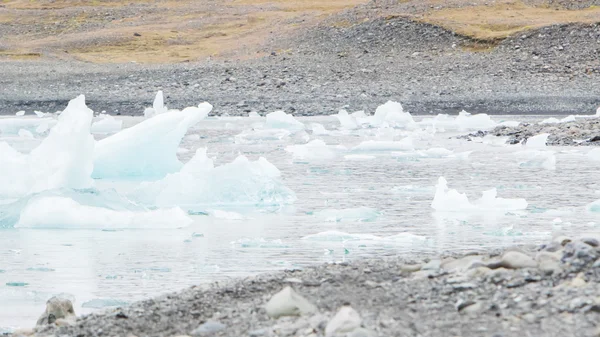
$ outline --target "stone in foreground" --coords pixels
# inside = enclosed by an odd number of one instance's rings
[[[295,292],[292,288],[288,286],[278,293],[273,296],[266,305],[265,309],[269,317],[274,318],[278,318],[282,316],[293,316],[311,314],[317,312],[317,307],[299,294]]]
[[[74,311],[73,306],[71,301],[67,299],[57,297],[53,297],[48,300],[46,304],[46,308],[45,312],[41,315],[36,324],[37,326],[55,323],[58,320],[75,321],[76,317]]]

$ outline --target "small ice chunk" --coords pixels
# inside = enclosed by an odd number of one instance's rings
[[[35,128],[36,133],[41,134],[47,132],[49,128],[49,124],[47,123],[43,123],[39,125]]]
[[[36,115],[36,116],[41,118],[45,116],[46,114],[43,113],[43,112],[35,110],[34,112]]]
[[[19,111],[14,115],[19,116],[23,116],[25,115],[25,111]]]
[[[493,189],[482,192],[482,198],[471,203],[465,193],[460,193],[454,189],[448,189],[447,182],[443,177],[440,177],[436,186],[436,192],[431,207],[437,211],[452,212],[466,212],[497,211],[521,210],[527,208],[527,203],[525,199],[509,199],[497,198],[497,189]]]
[[[102,114],[97,121],[94,122],[91,127],[91,132],[95,134],[110,134],[115,133],[121,130],[123,122],[122,120],[117,120],[112,115]]]
[[[181,111],[175,110],[159,114],[140,123],[101,140],[97,142],[94,158],[93,178],[141,177],[148,178],[161,178],[170,173],[177,172],[183,165],[177,158],[177,150],[181,141],[188,129],[206,117],[213,107],[208,103],[203,103],[196,107],[189,107]]]
[[[376,141],[372,140],[364,141],[359,144],[352,149],[354,151],[414,151],[414,146],[411,137],[407,137],[399,141]]]
[[[322,218],[329,222],[361,221],[365,222],[368,221],[373,221],[380,216],[380,212],[373,208],[365,207],[357,207],[359,208],[337,209],[327,209],[315,212],[314,215],[320,218]]]
[[[45,124],[47,129],[53,126],[57,123],[57,120],[53,118],[31,118],[26,117],[22,118],[0,118],[0,132],[3,136],[10,135],[17,135],[20,129],[25,129],[30,131],[34,131],[41,126]]]
[[[399,102],[389,101],[384,104],[379,106],[376,110],[374,115],[370,119],[370,125],[374,127],[382,127],[388,125],[395,128],[399,128],[412,129],[416,128],[416,124],[412,117],[409,113],[404,111],[402,106]]]
[[[348,111],[341,109],[336,116],[340,123],[340,129],[347,130],[353,130],[358,128],[359,127],[356,120],[353,116],[348,115]]]
[[[349,305],[343,305],[336,314],[328,323],[325,329],[325,337],[332,337],[337,335],[351,332],[361,326],[362,319],[358,313]]]
[[[219,210],[212,210],[208,212],[212,217],[220,219],[233,220],[245,220],[244,216],[238,213],[234,212],[225,211]]]
[[[29,131],[25,129],[21,129],[20,131],[19,129],[18,135],[19,137],[24,138],[32,139],[34,138],[33,134]]]
[[[101,207],[95,207],[80,204],[72,199],[64,197],[53,196],[31,199],[21,212],[19,220],[15,226],[17,228],[70,228],[74,229],[87,228],[101,229],[106,228],[134,228],[138,229],[151,228],[178,228],[188,226],[192,221],[183,210],[177,207],[168,209],[160,209],[148,211],[117,211]]]
[[[435,158],[444,158],[453,155],[453,151],[445,149],[446,148],[430,148],[430,149],[423,151],[423,152],[426,157]]]
[[[288,286],[273,296],[268,302],[265,307],[267,315],[275,319],[284,316],[310,315],[318,311],[317,307],[292,289],[292,288]]]
[[[546,133],[543,133],[538,135],[528,138],[525,145],[529,148],[545,148],[547,145],[547,140],[550,134]]]
[[[504,121],[500,123],[499,122],[498,126],[502,126],[514,128],[514,127],[518,127],[521,123],[518,121]]]
[[[234,137],[234,142],[237,144],[251,144],[258,143],[264,141],[278,141],[283,139],[291,135],[291,132],[285,129],[254,129],[250,130],[244,131]]]
[[[545,119],[538,123],[540,124],[552,124],[565,123],[572,122],[576,121],[576,117],[574,115],[570,115],[560,120],[558,119],[553,117],[546,119]]]
[[[311,124],[312,134],[316,136],[319,135],[330,135],[331,132],[325,129],[323,125],[318,123],[313,123]]]
[[[519,167],[524,168],[542,168],[548,170],[556,170],[556,157],[553,151],[547,151],[531,150],[529,151],[522,151],[517,153],[517,155],[527,158],[527,159],[519,163]]]
[[[261,118],[261,117],[256,111],[252,111],[250,112],[248,117],[251,118]]]
[[[144,112],[144,116],[147,118],[151,118],[157,115],[165,113],[169,110],[167,108],[164,104],[163,92],[159,90],[156,95],[153,103],[153,107],[151,108],[147,108]]]
[[[295,119],[291,114],[287,114],[282,111],[276,111],[271,113],[267,114],[266,119],[265,128],[276,129],[285,129],[289,130],[294,131],[304,130],[305,127],[304,124]]]
[[[306,144],[300,145],[290,145],[285,148],[286,151],[293,154],[294,159],[311,160],[327,160],[335,158],[337,156],[336,152],[323,141],[319,139],[315,139]]]
[[[600,213],[600,199],[599,199],[587,205],[586,207],[589,212],[598,213]]]

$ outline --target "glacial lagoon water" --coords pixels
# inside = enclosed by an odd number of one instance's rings
[[[568,148],[548,147],[542,151],[552,151],[556,160],[554,169],[533,158],[541,154],[524,153],[523,145],[504,146],[492,138],[479,142],[452,139],[459,131],[429,133],[388,128],[363,128],[339,131],[340,122],[334,116],[298,118],[309,129],[300,132],[271,135],[261,140],[248,137],[243,142],[237,136],[265,118],[210,117],[191,128],[181,144],[177,155],[185,164],[199,148],[206,147],[209,158],[214,156],[216,165],[228,163],[242,153],[253,161],[261,155],[281,171],[281,180],[298,198],[293,204],[280,207],[229,207],[191,213],[192,223],[186,227],[167,229],[76,229],[0,228],[0,331],[33,326],[51,296],[58,294],[72,298],[78,315],[147,298],[193,285],[285,269],[301,268],[314,264],[396,255],[415,256],[430,255],[445,251],[465,251],[543,242],[557,233],[599,232],[600,214],[588,211],[585,206],[600,198],[600,184],[596,179],[599,162],[585,156],[592,148]],[[466,193],[470,201],[479,198],[482,192],[496,187],[499,198],[525,198],[528,207],[524,210],[439,212],[431,207],[440,175],[446,179],[450,188]],[[382,145],[351,151],[353,147],[366,140],[388,141],[401,139],[410,134],[416,152]],[[21,137],[2,135],[1,139],[25,154],[40,143],[41,137]],[[139,181],[96,180],[97,189],[133,190]],[[293,154],[285,150],[288,145],[301,145],[318,138],[330,146],[324,149],[317,146]],[[493,120],[541,121],[539,117],[493,116]],[[124,128],[141,122],[143,118],[124,118]],[[325,128],[316,127],[311,131],[311,123],[320,123]]]

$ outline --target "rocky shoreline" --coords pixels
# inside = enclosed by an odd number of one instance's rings
[[[579,119],[568,117],[562,120],[553,119],[535,124],[529,123],[522,123],[515,127],[503,126],[499,126],[490,131],[481,131],[458,137],[458,138],[470,140],[473,138],[483,137],[487,135],[491,135],[499,137],[508,137],[507,144],[517,144],[521,143],[526,144],[528,138],[542,134],[549,134],[546,145],[555,146],[600,146],[600,115],[596,116],[587,116]]]
[[[399,257],[324,265],[246,278],[204,287],[196,287],[104,312],[73,319],[65,306],[50,302],[36,329],[15,332],[13,336],[188,336],[459,336],[596,336],[600,333],[597,322],[600,318],[600,250],[598,238],[592,237],[573,238],[559,235],[549,243],[534,247],[517,247],[498,252],[472,252],[428,258],[422,261],[406,261]],[[51,324],[45,324],[51,314]]]

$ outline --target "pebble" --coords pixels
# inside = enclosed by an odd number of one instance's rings
[[[282,316],[293,316],[311,314],[317,311],[316,306],[311,303],[306,299],[292,289],[291,287],[287,286],[278,293],[272,296],[265,308],[268,315],[272,318],[278,318]]]

